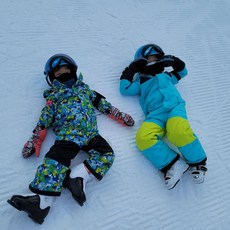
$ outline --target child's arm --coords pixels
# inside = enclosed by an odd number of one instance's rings
[[[120,79],[120,93],[123,95],[131,96],[135,96],[140,94],[140,84],[136,81],[131,81],[127,79],[124,78],[125,74],[125,70],[124,70]]]
[[[133,126],[134,125],[134,121],[132,117],[129,114],[122,112],[117,108],[111,105],[111,103],[107,101],[105,97],[99,93],[95,91],[89,89],[89,86],[88,89],[90,92],[90,96],[92,103],[94,106],[96,108],[101,112],[118,121],[125,125],[129,126]]]
[[[37,125],[33,131],[32,137],[26,142],[23,148],[22,153],[23,157],[26,158],[27,158],[36,153],[36,156],[39,157],[42,143],[45,139],[47,131],[47,127],[48,129],[52,123],[53,119],[54,110],[54,106],[52,102],[51,101],[47,101],[47,105],[44,107],[42,111],[38,122]]]
[[[173,71],[169,72],[168,75],[170,76],[173,83],[176,84],[178,83],[178,81],[185,77],[187,74],[187,70],[185,66],[185,64],[182,60],[177,57],[170,55],[166,55],[162,57],[157,63],[163,66],[164,67],[172,67],[173,69]]]
[[[137,81],[133,81],[134,76],[137,72],[141,71],[142,68],[146,66],[148,62],[147,59],[143,58],[142,58],[132,62],[129,66],[124,69],[120,78],[120,90],[121,94],[130,96],[134,96],[139,94],[140,93],[140,89],[139,85]]]

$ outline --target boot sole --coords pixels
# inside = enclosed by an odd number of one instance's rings
[[[37,218],[31,215],[28,211],[28,210],[25,209],[20,207],[20,206],[16,204],[13,200],[10,199],[6,201],[8,202],[8,203],[15,208],[20,211],[23,211],[27,213],[29,217],[35,221],[37,223],[42,224],[44,221],[44,219]]]

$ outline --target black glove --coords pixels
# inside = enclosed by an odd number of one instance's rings
[[[136,60],[132,62],[131,63],[129,66],[130,69],[134,74],[141,71],[141,69],[145,67],[148,63],[147,59],[143,58]]]
[[[136,60],[132,62],[131,63],[128,67],[126,67],[124,71],[123,71],[121,76],[120,79],[120,80],[125,79],[130,80],[128,81],[132,82],[133,78],[135,74],[135,73],[140,72],[147,64],[148,63],[147,59],[143,58]]]
[[[157,61],[157,65],[161,66],[162,67],[172,67],[174,71],[178,72],[183,70],[185,66],[185,63],[183,61],[176,57],[172,55],[166,55],[164,56],[160,59]]]

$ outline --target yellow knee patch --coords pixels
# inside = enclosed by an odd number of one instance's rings
[[[173,117],[168,120],[166,126],[168,140],[176,146],[179,147],[185,146],[185,145],[189,144],[195,140],[196,138],[192,130],[188,121],[188,120],[185,119],[181,117]]]
[[[163,128],[156,124],[151,122],[144,122],[139,129],[136,135],[136,143],[138,148],[142,151],[149,148],[157,143],[158,139],[164,135],[165,131]]]

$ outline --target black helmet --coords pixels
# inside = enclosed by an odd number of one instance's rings
[[[44,73],[46,76],[47,83],[51,86],[54,79],[54,73],[53,75],[54,70],[58,68],[59,67],[64,66],[66,65],[70,67],[71,71],[74,70],[72,71],[76,72],[78,67],[75,61],[69,56],[65,54],[63,54],[59,53],[61,54],[56,54],[50,57],[46,63],[45,66]]]

